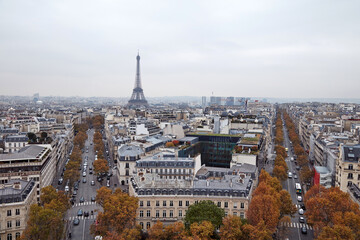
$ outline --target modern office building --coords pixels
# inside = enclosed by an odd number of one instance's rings
[[[36,192],[39,202],[40,189],[49,185],[51,185],[52,182],[56,173],[56,165],[55,158],[50,157],[52,156],[51,152],[52,150],[50,145],[30,145],[26,147],[19,150],[18,152],[10,154],[0,154],[0,184],[7,184],[11,180],[20,180],[18,179],[29,181],[34,179],[36,186]]]

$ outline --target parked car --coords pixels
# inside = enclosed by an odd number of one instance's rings
[[[83,172],[82,176],[85,177],[86,177],[86,172]]]
[[[75,218],[73,221],[73,225],[79,225],[80,221],[78,218]]]
[[[297,199],[300,203],[302,200],[302,196],[297,196]]]
[[[300,204],[300,208],[302,208],[305,212],[306,209],[305,204],[301,203],[303,204]]]
[[[84,217],[88,217],[89,216],[89,212],[87,211],[84,212]]]
[[[98,177],[97,180],[99,182],[101,182],[103,179],[100,177]]]
[[[296,170],[300,170],[300,166],[296,166]]]
[[[95,202],[96,198],[94,196],[92,197],[91,198],[91,202]]]
[[[298,211],[299,214],[302,215],[304,214],[304,210],[300,208]]]
[[[305,218],[301,216],[300,218],[299,216],[299,222],[301,223],[305,223]]]
[[[87,182],[86,178],[83,178],[82,182],[85,183]]]
[[[81,209],[79,209],[77,213],[77,216],[83,216],[83,210]]]
[[[63,178],[60,178],[58,181],[58,185],[61,185],[63,182]]]
[[[93,171],[91,170],[90,169],[89,174],[93,174]]]
[[[107,180],[107,187],[110,187],[110,182],[111,181]]]
[[[75,189],[73,192],[74,197],[75,196],[77,195],[77,191]]]
[[[303,234],[307,234],[307,228],[306,227],[302,227],[301,230],[301,231]]]
[[[295,173],[294,178],[294,179],[298,179],[298,177]]]

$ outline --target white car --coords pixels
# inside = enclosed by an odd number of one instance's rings
[[[86,177],[86,172],[83,172],[82,176],[85,177]]]
[[[304,210],[300,208],[298,212],[299,212],[300,215],[303,215],[304,214]]]
[[[302,196],[297,196],[297,200],[300,202],[302,202]]]

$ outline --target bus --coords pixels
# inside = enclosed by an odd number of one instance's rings
[[[296,183],[295,186],[296,192],[297,194],[301,194],[302,192],[300,183]]]

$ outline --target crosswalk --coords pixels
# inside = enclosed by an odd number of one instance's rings
[[[72,206],[73,207],[83,206],[90,205],[95,205],[96,203],[97,202],[93,202],[88,201],[81,203],[77,203]]]
[[[296,228],[300,228],[305,227],[310,230],[313,230],[313,227],[308,225],[309,224],[301,223],[296,223],[290,222],[292,223],[286,222],[285,223],[281,223],[282,226]]]
[[[95,214],[93,215],[89,215],[88,217],[80,216],[73,216],[69,217],[69,221],[72,221],[76,218],[80,219],[78,220],[91,219],[96,219],[97,215]]]

